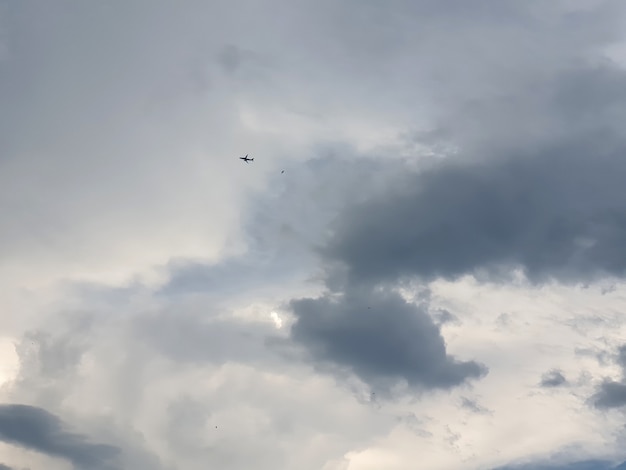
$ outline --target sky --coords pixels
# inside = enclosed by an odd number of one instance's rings
[[[386,0],[265,0],[109,0],[0,0],[0,470],[177,470],[254,468],[260,470],[605,470],[626,468],[626,107],[626,4],[620,0]],[[247,154],[255,160],[248,165],[237,158]]]

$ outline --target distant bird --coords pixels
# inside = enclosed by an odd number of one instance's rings
[[[281,174],[285,172],[285,170],[283,170],[282,169]]]

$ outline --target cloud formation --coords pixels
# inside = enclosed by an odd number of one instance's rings
[[[618,408],[626,405],[626,345],[622,345],[618,350],[615,359],[615,361],[621,369],[622,377],[621,381],[617,381],[610,379],[604,379],[599,387],[599,389],[592,398],[594,405],[598,408]]]
[[[540,383],[542,387],[557,387],[562,385],[566,383],[567,381],[565,377],[560,370],[554,369],[549,371],[542,375]]]
[[[459,385],[467,380],[480,378],[487,373],[487,367],[474,361],[460,361],[447,354],[444,341],[439,330],[423,307],[408,303],[398,293],[380,291],[348,290],[335,299],[329,295],[315,299],[301,299],[290,302],[296,318],[290,333],[294,341],[306,347],[316,361],[327,361],[350,370],[375,389],[388,387],[399,380],[404,380],[411,388],[434,389],[444,389]]]
[[[626,212],[620,202],[624,195],[623,179],[626,175],[626,166],[621,155],[626,147],[621,137],[601,133],[559,142],[528,152],[520,148],[521,155],[499,155],[487,160],[447,160],[409,178],[385,196],[350,208],[340,217],[324,251],[328,259],[344,261],[353,281],[376,283],[414,275],[428,281],[438,278],[456,279],[467,274],[485,274],[491,279],[506,278],[507,271],[521,267],[529,278],[536,282],[544,282],[553,278],[566,282],[595,280],[598,276],[623,276],[626,268],[621,242],[626,232]]]
[[[625,2],[618,0],[477,0],[317,1],[130,0],[122,4],[0,0],[0,311],[0,399],[0,455],[10,468],[200,469],[413,470],[415,463],[432,470],[482,469],[558,455],[544,460],[573,468],[623,461],[622,360],[602,361],[626,336],[624,284],[626,96],[624,37]],[[241,164],[238,155],[253,155],[255,164]]]
[[[513,466],[499,467],[493,470],[622,470],[626,468],[626,462],[616,466],[611,462],[599,460],[585,460],[587,461],[582,461],[563,464],[542,464],[538,463],[534,464],[526,464]]]
[[[121,468],[115,463],[115,459],[121,450],[111,445],[91,443],[85,436],[67,431],[65,424],[56,416],[38,407],[16,404],[0,405],[0,440],[21,446],[53,456],[65,459],[72,463],[76,469],[81,470],[93,469],[112,470]]]

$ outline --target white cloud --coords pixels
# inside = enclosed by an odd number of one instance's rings
[[[4,385],[4,384],[13,380],[19,367],[19,360],[15,352],[14,345],[14,338],[6,337],[0,339],[0,357],[2,357],[0,364],[0,387]]]

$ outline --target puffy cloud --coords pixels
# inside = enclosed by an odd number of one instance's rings
[[[339,219],[324,251],[328,258],[345,262],[351,278],[359,282],[380,282],[413,275],[429,280],[441,277],[457,279],[466,274],[488,275],[492,279],[509,279],[508,271],[521,267],[531,280],[542,283],[553,278],[566,282],[595,280],[599,276],[623,276],[626,264],[620,242],[624,235],[626,215],[619,201],[624,197],[624,187],[621,182],[626,175],[626,166],[621,155],[625,147],[621,138],[611,134],[591,134],[530,151],[520,149],[516,156],[497,155],[486,161],[447,161],[406,179],[385,196],[353,206]]]
[[[399,381],[405,381],[410,388],[427,389],[448,388],[459,385],[467,380],[480,378],[487,373],[487,367],[476,362],[459,360],[447,354],[444,341],[439,330],[423,307],[416,306],[407,302],[397,293],[354,289],[343,292],[336,298],[327,296],[316,299],[301,299],[290,302],[296,318],[291,330],[293,340],[306,347],[315,361],[329,362],[354,373],[375,389],[383,388],[387,391]]]

